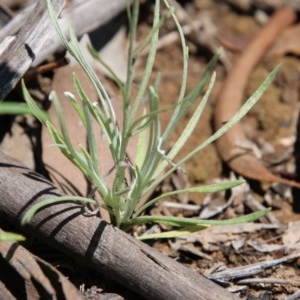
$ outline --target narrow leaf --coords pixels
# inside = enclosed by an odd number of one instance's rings
[[[1,102],[0,105],[0,115],[10,115],[29,114],[33,114],[33,113],[30,109],[29,105],[24,103],[12,102]]]
[[[173,217],[167,216],[141,216],[136,218],[131,221],[131,225],[135,225],[144,224],[150,222],[178,227],[184,227],[193,225],[196,226],[203,226],[207,227],[221,225],[229,225],[245,223],[257,220],[267,214],[271,209],[265,209],[247,215],[226,220],[206,220],[194,218]]]
[[[46,199],[34,205],[26,212],[22,218],[21,222],[22,226],[30,222],[32,218],[39,210],[48,206],[65,202],[76,201],[74,202],[79,201],[83,203],[90,203],[95,204],[96,202],[95,200],[88,198],[77,196],[59,196],[47,199]]]
[[[135,217],[139,215],[149,207],[153,205],[162,199],[165,198],[176,195],[184,193],[212,193],[232,188],[237,186],[245,182],[244,180],[237,180],[235,181],[231,181],[219,183],[208,185],[203,186],[191,187],[184,189],[177,190],[166,193],[163,194],[149,201],[141,207],[139,208],[135,214]]]
[[[22,235],[10,232],[1,232],[0,235],[0,241],[23,241],[27,239],[23,236]]]

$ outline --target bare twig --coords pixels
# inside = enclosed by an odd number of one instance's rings
[[[288,300],[296,300],[300,298],[300,290],[298,291],[292,295],[285,299]]]
[[[276,278],[249,278],[247,279],[243,279],[238,281],[237,284],[256,285],[266,284],[281,285],[288,285],[299,286],[300,284],[300,282],[298,281],[294,281],[286,279]]]
[[[267,268],[269,268],[282,263],[298,258],[300,255],[300,253],[296,253],[298,254],[294,254],[270,261],[266,261],[238,267],[230,269],[227,269],[223,271],[213,273],[207,276],[209,278],[222,283],[227,282],[227,283],[240,278],[244,278],[255,275],[260,273]]]

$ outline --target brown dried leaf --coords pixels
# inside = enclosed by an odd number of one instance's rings
[[[289,27],[286,29],[284,31],[276,41],[274,45],[270,50],[268,54],[268,56],[274,56],[279,57],[283,56],[288,53],[296,55],[300,55],[300,42],[299,38],[300,32],[300,24],[298,23],[297,25]]]
[[[289,8],[284,8],[277,11],[267,24],[263,27],[241,55],[236,62],[223,85],[220,95],[215,107],[214,117],[215,129],[221,128],[238,110],[241,107],[243,95],[250,75],[254,67],[260,60],[265,52],[276,40],[279,33],[285,28],[291,24],[296,20],[296,12]],[[230,168],[244,177],[260,181],[277,182],[300,188],[300,183],[282,178],[270,172],[264,164],[260,160],[255,157],[255,154],[249,146],[251,143],[247,138],[241,124],[239,122],[216,141],[217,148],[222,159],[228,164]]]
[[[284,245],[289,245],[297,243],[300,243],[300,232],[299,228],[300,224],[300,221],[296,221],[298,222],[293,222],[289,223],[287,230],[285,232],[282,237],[282,242],[283,240]]]
[[[247,223],[247,224],[228,225],[223,227],[219,226],[208,228],[208,229],[185,236],[178,238],[183,244],[190,243],[200,242],[204,250],[211,251],[216,251],[220,249],[225,243],[234,247],[236,247],[236,241],[243,239],[243,233],[249,233],[265,229],[276,229],[281,228],[282,225],[272,224]]]

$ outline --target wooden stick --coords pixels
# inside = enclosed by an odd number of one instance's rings
[[[46,1],[37,1],[32,14],[27,20],[26,24],[24,25],[14,39],[10,39],[9,44],[5,40],[0,45],[0,50],[1,54],[0,59],[0,99],[3,99],[13,88],[18,82],[30,66],[35,59],[37,54],[43,47],[49,36],[49,32],[53,31],[51,26],[46,7]],[[60,12],[65,2],[61,0],[53,0],[53,6],[56,12]]]
[[[58,68],[65,66],[69,63],[69,60],[67,58],[63,57],[63,58],[57,60],[49,63],[44,64],[34,68],[28,70],[25,74],[23,78],[25,82],[26,83],[32,80],[38,76],[40,74],[44,74],[44,73],[56,70]]]
[[[18,15],[0,31],[0,41],[4,41],[0,45],[0,99],[3,99],[15,86],[31,65],[36,66],[56,51],[61,45],[60,40],[52,25],[48,14],[46,1],[37,0],[34,4],[30,6]],[[52,3],[54,8],[58,15],[62,12],[62,17],[58,20],[64,34],[68,35],[69,29],[69,23],[74,27],[75,33],[79,36],[97,28],[111,20],[119,13],[124,10],[126,4],[126,0],[95,0],[77,1],[71,6],[62,11],[65,3],[65,0],[53,0]],[[14,34],[20,29],[17,35]]]
[[[22,228],[30,234],[63,251],[68,255],[75,257],[81,263],[91,267],[144,297],[148,299],[192,299],[221,300],[238,299],[235,295],[231,294],[211,281],[171,259],[154,249],[107,223],[97,217],[83,217],[80,205],[72,203],[53,205],[39,211],[30,224]],[[61,195],[55,187],[42,176],[29,170],[0,151],[0,217],[15,225],[19,225],[24,212],[35,203],[50,197]]]

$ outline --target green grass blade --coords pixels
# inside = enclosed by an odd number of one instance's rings
[[[179,161],[174,167],[169,170],[163,175],[161,176],[152,183],[145,192],[152,189],[165,179],[183,164],[197,153],[216,140],[220,137],[225,133],[245,116],[249,111],[261,97],[262,95],[270,85],[279,71],[280,65],[274,68],[259,87],[252,95],[243,105],[237,113],[227,122],[218,130],[211,136],[201,144],[193,150],[186,156]]]
[[[76,112],[84,126],[86,127],[86,121],[84,115],[84,113],[82,107],[78,102],[76,98],[73,94],[69,92],[65,92],[64,95],[65,95],[72,106],[73,108]]]
[[[52,101],[56,111],[59,124],[62,136],[62,138],[68,149],[72,155],[73,157],[77,157],[77,154],[75,149],[74,148],[69,135],[66,122],[65,123],[65,118],[63,113],[62,108],[59,101],[56,93],[52,91],[49,97],[51,101]]]
[[[160,121],[158,112],[151,115],[150,132],[149,131],[150,137],[148,147],[144,163],[141,168],[141,172],[143,175],[145,183],[151,178],[154,171],[155,171],[156,167],[159,162],[162,155],[159,151],[161,136],[161,128]],[[157,112],[159,107],[159,98],[157,92],[156,87],[152,86],[150,88],[150,112]]]
[[[135,0],[133,1],[126,1],[126,5],[128,21],[128,25],[129,29],[128,34],[129,45],[128,49],[127,68],[126,81],[124,90],[125,94],[124,99],[124,116],[128,117],[129,111],[130,102],[132,97],[132,92],[134,64],[135,60],[134,51],[136,37],[139,14],[140,0]],[[127,127],[124,124],[127,122],[124,118],[123,122],[123,128]]]
[[[159,35],[159,31],[157,29],[157,31],[153,33],[151,40],[151,45],[144,72],[138,91],[131,109],[130,108],[128,120],[131,120],[131,124],[135,118],[137,110],[140,105],[146,90],[154,64],[157,48],[158,39]],[[153,26],[155,26],[159,23],[160,5],[160,0],[156,0],[155,3],[154,11]]]
[[[139,133],[138,134],[138,138],[137,147],[136,147],[138,150],[135,157],[135,164],[139,169],[141,168],[146,156],[146,151],[148,142],[147,131],[145,127],[148,122],[148,120],[144,118],[141,122],[141,129]],[[147,115],[146,114],[146,112],[144,110],[143,116]]]
[[[199,120],[206,105],[213,87],[216,79],[216,73],[213,73],[213,75],[209,84],[209,86],[205,94],[205,95],[194,112],[188,123],[185,128],[182,132],[180,136],[175,143],[170,151],[167,155],[167,159],[169,160],[173,160],[174,158],[186,143],[189,138],[193,132]],[[165,167],[167,163],[168,162],[165,162],[161,164],[161,165],[157,170],[156,174],[159,174]]]
[[[165,193],[149,201],[137,210],[137,211],[134,216],[136,217],[138,216],[149,207],[153,205],[162,199],[180,194],[185,193],[212,193],[217,192],[235,187],[245,182],[244,180],[234,180],[236,181],[231,181],[213,184],[202,186],[192,187],[184,189],[177,190]]]
[[[67,39],[62,32],[60,28],[52,5],[51,0],[47,0],[47,5],[50,18],[55,29],[59,36],[62,43],[83,69],[87,75],[91,82],[95,88],[98,95],[106,116],[106,119],[111,119],[115,124],[116,120],[115,114],[108,95],[105,90],[94,71],[87,61],[82,52],[74,31],[70,27],[69,29],[70,39],[70,43]]]
[[[274,79],[278,72],[280,67],[280,65],[279,65],[273,69],[260,86],[253,94],[244,104],[237,113],[216,132],[198,147],[187,156],[182,162],[183,163],[195,154],[216,140],[229,130],[231,128],[245,116],[261,97],[266,90]]]
[[[95,58],[108,72],[109,73],[116,84],[123,97],[123,100],[125,97],[125,89],[124,85],[121,80],[110,66],[100,57],[98,53],[92,46],[88,46],[88,50],[89,50],[93,58]]]
[[[27,103],[32,114],[34,114],[37,119],[43,124],[44,124],[50,119],[49,115],[45,112],[39,107],[38,106],[32,98],[27,89],[23,80],[22,81],[21,83],[23,95],[26,102]]]
[[[16,241],[16,242],[24,241],[27,239],[22,235],[10,232],[0,232],[0,242],[9,241]]]
[[[34,215],[41,209],[50,205],[73,201],[78,202],[95,204],[97,202],[94,200],[89,198],[77,196],[56,196],[58,197],[54,197],[47,199],[43,200],[38,203],[34,205],[29,209],[27,211],[22,218],[21,222],[22,226],[30,222]]]
[[[178,114],[180,114],[181,107],[184,101],[184,100],[186,89],[188,74],[188,64],[189,52],[188,48],[186,44],[185,36],[174,10],[169,4],[167,0],[162,1],[166,4],[165,5],[169,10],[176,26],[179,35],[182,48],[183,63],[182,70],[182,75],[181,86],[178,98],[177,103],[178,104],[175,109],[168,126],[165,132],[164,136],[162,140],[162,145],[163,147],[165,143],[173,130]]]
[[[256,220],[266,215],[271,209],[265,209],[256,212],[239,217],[233,218],[226,220],[206,220],[194,218],[173,217],[169,216],[141,216],[136,218],[131,221],[130,225],[134,226],[151,222],[171,226],[177,227],[198,226],[206,227],[228,225],[234,225],[238,224],[251,222]]]
[[[90,112],[96,121],[99,125],[108,141],[108,143],[112,144],[118,134],[118,129],[117,125],[113,124],[111,118],[107,119],[105,115],[99,107],[97,102],[92,103],[88,96],[85,92],[83,88],[76,75],[74,73],[73,78],[73,83],[76,90],[78,94],[82,100],[88,107]],[[83,121],[86,126],[85,119],[83,111],[82,112],[83,116],[82,117],[84,121]]]
[[[28,114],[33,115],[33,113],[30,108],[28,104],[24,103],[14,102],[1,102],[0,105],[0,115],[13,115]]]
[[[182,117],[186,115],[187,112],[194,103],[199,96],[212,74],[215,68],[221,54],[221,50],[212,58],[205,69],[205,70],[201,76],[201,79],[197,85],[185,98],[182,102],[177,103],[178,107],[175,109],[170,121],[169,122],[163,134],[162,138],[164,143],[168,140],[171,134],[174,130],[182,118]]]
[[[98,160],[99,155],[98,151],[98,147],[94,132],[93,127],[91,116],[89,109],[88,109],[86,104],[83,104],[83,109],[86,121],[87,138],[88,146],[88,150],[90,154],[93,166],[93,168],[96,172],[98,174],[100,173],[99,162],[99,158]]]

